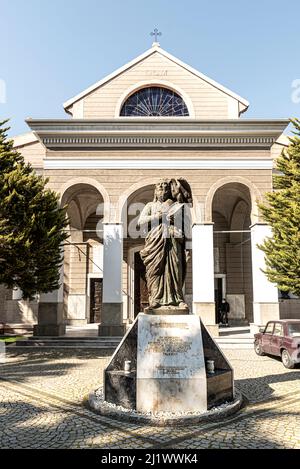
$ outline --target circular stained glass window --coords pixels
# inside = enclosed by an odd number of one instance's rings
[[[120,116],[147,116],[149,117],[162,116],[166,117],[171,116],[190,116],[186,105],[182,98],[175,92],[166,88],[158,87],[148,87],[140,90],[130,96],[125,102],[121,110]]]

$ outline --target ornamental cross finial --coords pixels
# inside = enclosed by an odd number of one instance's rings
[[[150,35],[155,37],[155,43],[159,42],[157,41],[159,40],[157,40],[159,36],[162,36],[162,33],[160,32],[159,31],[156,27],[153,32],[150,33]]]

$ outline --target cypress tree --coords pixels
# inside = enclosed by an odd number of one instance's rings
[[[58,288],[60,279],[60,268],[62,264],[62,244],[68,237],[65,230],[67,225],[66,210],[59,208],[59,199],[57,194],[45,186],[49,181],[41,176],[36,174],[31,165],[25,162],[23,156],[13,148],[14,142],[6,137],[9,128],[5,128],[6,120],[0,123],[0,282],[9,288],[21,288],[24,298],[32,300],[37,294],[50,292]]]
[[[277,170],[273,180],[274,191],[266,194],[266,204],[259,204],[264,218],[271,227],[273,232],[273,237],[268,239],[259,247],[264,251],[266,258],[266,275],[271,282],[276,283],[279,289],[284,292],[291,292],[296,295],[300,296],[300,121],[296,119],[291,120],[294,126],[294,136],[289,138],[289,146],[283,150],[281,155],[278,159],[276,165]]]

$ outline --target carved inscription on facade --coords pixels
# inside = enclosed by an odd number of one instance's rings
[[[154,77],[163,77],[168,75],[168,71],[166,70],[147,70],[146,73],[147,76]]]

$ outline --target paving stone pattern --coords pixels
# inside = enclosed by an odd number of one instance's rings
[[[110,358],[97,350],[23,350],[9,349],[6,362],[0,365],[0,448],[91,448],[114,449],[161,448],[180,449],[229,448],[300,448],[300,369],[286,370],[277,358],[257,357],[252,350],[240,350],[236,349],[224,351],[235,371],[235,384],[249,402],[239,413],[218,422],[181,427],[169,427],[161,428],[118,421],[98,415],[83,406],[83,398],[102,384],[103,370]]]

